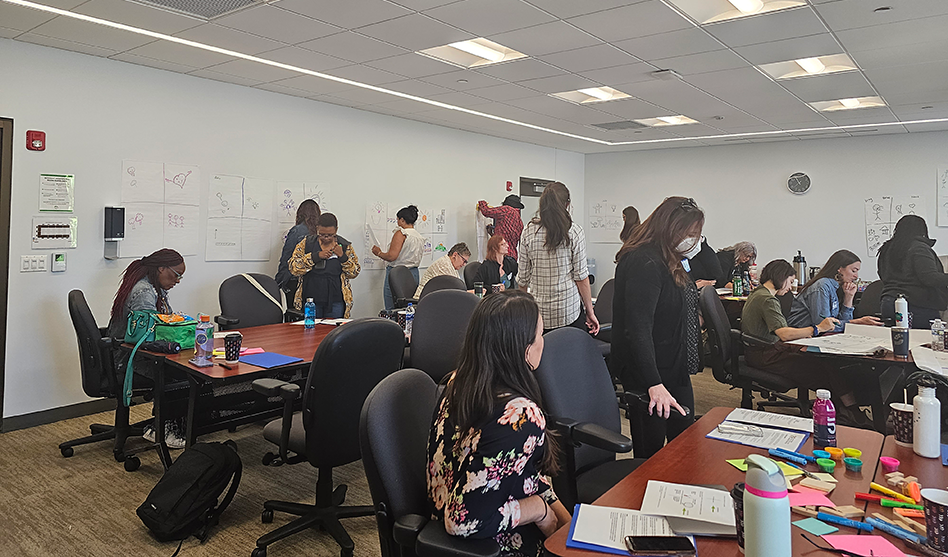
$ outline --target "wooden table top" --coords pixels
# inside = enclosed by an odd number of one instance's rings
[[[254,348],[259,347],[268,352],[273,352],[303,359],[292,366],[306,365],[311,362],[320,343],[336,326],[317,324],[314,329],[307,330],[304,326],[287,323],[281,323],[228,331],[225,332],[239,332],[243,334],[242,347]],[[215,360],[215,366],[207,367],[197,367],[187,361],[194,357],[194,349],[174,354],[165,355],[168,363],[192,373],[198,373],[210,380],[221,380],[243,375],[264,371],[264,368],[244,363],[228,364],[232,369],[226,369],[216,363],[223,360]],[[214,348],[223,348],[223,339],[214,339]]]
[[[596,505],[635,509],[640,509],[648,480],[659,480],[676,483],[702,485],[723,485],[730,488],[736,483],[744,481],[744,473],[727,463],[725,459],[740,459],[754,453],[766,455],[764,450],[722,441],[704,438],[734,409],[730,408],[714,408],[698,421],[596,501]],[[828,497],[838,505],[854,505],[854,492],[867,490],[874,470],[872,464],[878,460],[883,444],[883,436],[877,432],[846,427],[837,427],[837,446],[858,448],[863,451],[863,459],[870,464],[859,475],[837,469],[835,476],[838,481],[837,487]],[[741,557],[735,538],[697,537],[697,552],[702,557]],[[569,529],[567,525],[556,532],[544,544],[551,553],[565,557],[590,557],[603,555],[597,552],[567,548],[565,544]],[[800,536],[802,529],[792,528],[793,555],[821,554]],[[811,455],[813,448],[812,435],[800,450]],[[803,518],[793,514],[793,520]],[[812,464],[808,469],[814,471]]]

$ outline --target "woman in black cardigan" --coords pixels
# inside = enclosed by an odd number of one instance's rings
[[[685,261],[699,249],[705,216],[692,198],[669,197],[634,232],[617,254],[612,341],[610,365],[627,390],[647,390],[650,400],[647,412],[633,412],[631,418],[633,449],[636,457],[646,459],[694,422],[690,410],[695,405],[690,376],[699,370],[699,337],[698,292],[687,272]]]
[[[928,237],[927,226],[923,218],[915,215],[905,215],[897,222],[892,238],[884,243],[878,252],[878,272],[883,284],[881,303],[881,312],[886,325],[891,325],[895,320],[894,302],[901,293],[907,299],[913,323],[913,328],[928,329],[931,321],[940,317],[940,312],[948,308],[948,277],[938,257],[932,249],[935,240]]]

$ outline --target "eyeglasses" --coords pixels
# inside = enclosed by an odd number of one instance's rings
[[[453,254],[455,255],[460,258],[461,258],[462,262],[462,267],[466,265],[468,262],[470,258],[470,256],[466,257],[466,258],[462,255],[458,253]]]
[[[166,267],[174,274],[176,278],[176,281],[180,281],[183,277],[183,273],[178,273],[175,269],[171,267]]]
[[[335,238],[338,236],[335,234],[317,234],[320,239],[330,240]]]

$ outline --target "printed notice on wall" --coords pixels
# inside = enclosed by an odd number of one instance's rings
[[[52,249],[77,248],[77,218],[68,216],[57,216],[46,215],[32,218],[32,249]]]
[[[74,209],[74,175],[68,174],[40,174],[40,189],[39,212],[72,212]]]

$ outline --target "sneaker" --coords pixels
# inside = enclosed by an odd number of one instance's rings
[[[145,440],[151,443],[155,443],[155,430],[152,424],[144,426],[142,436]]]
[[[184,449],[186,445],[185,437],[180,424],[176,421],[170,421],[165,423],[165,433],[164,438],[166,446],[170,449]]]

